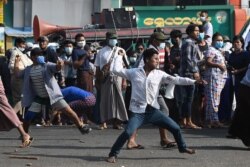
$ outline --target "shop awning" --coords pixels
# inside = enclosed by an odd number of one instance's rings
[[[29,37],[33,37],[33,31],[23,31],[21,30],[8,27],[5,27],[5,33],[7,36],[16,37],[25,37],[23,38]]]

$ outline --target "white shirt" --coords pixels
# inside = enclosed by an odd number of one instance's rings
[[[60,59],[64,61],[68,61],[68,62],[72,63],[71,65],[67,64],[64,64],[63,68],[62,69],[63,74],[64,78],[76,78],[77,76],[77,72],[76,68],[75,70],[72,64],[73,64],[72,58],[72,56],[67,57],[66,54],[64,54],[60,56]]]
[[[25,54],[24,54],[16,47],[15,46],[12,50],[12,51],[8,67],[9,67],[11,75],[12,74],[14,73],[14,67],[16,56],[19,55],[20,57],[19,69],[22,70],[26,68],[28,66],[32,65],[33,63],[31,59]]]
[[[205,35],[209,36],[210,37],[206,39],[207,44],[210,46],[212,43],[213,29],[213,27],[211,23],[210,22],[206,22],[204,25],[204,29]]]
[[[113,47],[113,50],[111,47],[107,46],[104,47],[97,53],[94,65],[98,67],[100,67],[100,69],[102,69],[104,65],[108,63],[111,57],[112,53],[112,52],[114,49],[115,48],[116,48],[115,53],[113,60],[114,60],[115,57],[119,56],[118,53],[118,51],[122,49],[125,53],[124,49],[123,49],[119,47]],[[114,61],[112,61],[110,67],[111,70],[113,67]]]
[[[146,74],[143,68],[139,68],[125,69],[122,66],[122,56],[117,56],[114,61],[114,67],[111,69],[113,73],[117,75],[127,79],[131,81],[132,87],[132,91],[129,110],[130,109],[132,112],[137,113],[145,113],[145,111],[147,104],[148,104],[158,109],[160,108],[157,99],[159,92],[160,85],[163,83],[170,83],[180,85],[193,85],[196,81],[188,78],[178,77],[176,77],[172,76],[162,71],[157,69],[153,70],[146,76]]]

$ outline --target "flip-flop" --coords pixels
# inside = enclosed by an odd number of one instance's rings
[[[126,148],[130,150],[135,149],[144,149],[145,147],[139,144],[137,146],[129,147]]]
[[[187,125],[186,124],[185,129],[203,129],[201,127],[194,125]]]
[[[167,143],[161,147],[165,148],[172,148],[177,146],[177,143],[175,142],[168,142],[170,143]]]
[[[19,146],[22,148],[25,148],[30,146],[34,140],[33,136],[32,138],[31,136],[30,138],[23,141],[22,143],[23,144]]]

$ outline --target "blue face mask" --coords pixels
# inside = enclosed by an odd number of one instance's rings
[[[214,47],[215,45],[215,48],[219,49],[223,47],[224,44],[223,41],[216,41]]]
[[[73,50],[73,48],[71,47],[65,47],[65,51],[67,55],[71,55]]]
[[[45,57],[43,56],[38,56],[37,59],[37,63],[40,64],[45,64]]]
[[[198,39],[201,41],[204,39],[205,35],[204,33],[199,33],[199,35]]]
[[[109,39],[109,45],[112,47],[116,46],[117,42],[118,43],[117,39]]]

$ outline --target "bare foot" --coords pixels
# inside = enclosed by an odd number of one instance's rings
[[[127,148],[132,148],[137,146],[138,144],[134,141],[129,141],[127,144]]]
[[[116,161],[116,157],[115,156],[111,156],[107,158],[106,161],[110,163],[115,163]]]

